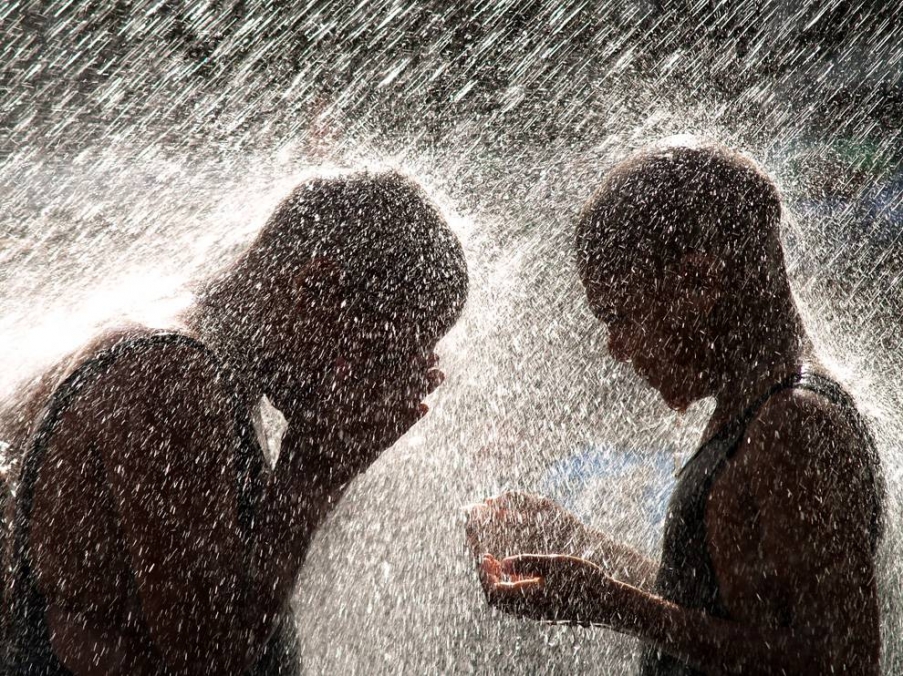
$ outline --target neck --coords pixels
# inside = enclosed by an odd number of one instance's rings
[[[709,431],[716,430],[739,415],[776,384],[801,372],[810,349],[810,343],[796,310],[792,307],[792,311],[783,314],[771,313],[761,313],[759,323],[765,330],[752,332],[744,338],[743,343],[730,351],[720,360],[724,366],[717,381],[714,395],[716,407],[709,424]]]
[[[235,328],[245,323],[237,320],[228,307],[222,306],[213,298],[200,298],[182,317],[182,321],[188,332],[207,346],[234,375],[238,381],[242,399],[249,409],[255,407],[265,393],[260,386],[260,380],[256,375],[252,366],[253,361],[247,351],[246,347],[248,343]]]

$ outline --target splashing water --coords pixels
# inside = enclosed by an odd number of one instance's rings
[[[903,671],[903,568],[900,508],[903,501],[903,367],[900,226],[903,219],[903,179],[899,156],[903,49],[893,8],[874,3],[739,3],[731,11],[716,3],[667,3],[507,2],[424,3],[254,2],[191,3],[100,0],[83,4],[8,2],[0,10],[0,356],[0,397],[12,401],[22,379],[84,341],[97,327],[126,317],[158,327],[191,299],[184,285],[223,264],[259,228],[282,196],[305,174],[343,165],[392,165],[419,179],[448,215],[468,254],[472,291],[466,313],[441,347],[447,382],[433,397],[432,412],[355,484],[314,542],[295,600],[307,667],[312,673],[621,673],[633,662],[637,643],[612,632],[548,627],[498,616],[486,609],[464,546],[459,507],[510,486],[545,492],[644,552],[655,553],[673,467],[695,444],[711,405],[704,402],[682,416],[671,413],[629,370],[605,357],[605,334],[586,309],[569,254],[574,217],[607,168],[630,150],[667,134],[693,131],[750,151],[777,179],[787,204],[784,235],[795,293],[820,354],[858,398],[877,435],[888,481],[888,532],[881,556],[885,674]]]

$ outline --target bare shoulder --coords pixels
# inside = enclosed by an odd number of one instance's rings
[[[218,483],[228,488],[228,477],[204,466],[204,460],[213,461],[227,451],[231,428],[228,407],[214,404],[224,397],[216,391],[217,370],[203,349],[189,341],[158,340],[131,336],[88,352],[64,380],[56,395],[63,403],[43,451],[44,459],[37,467],[31,537],[39,583],[45,597],[76,604],[93,604],[112,613],[128,599],[127,571],[138,567],[125,558],[125,546],[136,542],[135,531],[149,531],[152,514],[167,514],[186,502],[179,482],[210,494]]]
[[[747,427],[744,445],[755,451],[756,455],[767,457],[771,461],[791,464],[833,461],[839,455],[849,455],[851,451],[864,448],[867,442],[853,423],[853,418],[844,404],[833,401],[825,395],[803,388],[792,388],[775,394],[761,408]]]
[[[147,340],[139,338],[121,343],[104,352],[98,374],[87,377],[87,382],[66,414],[68,424],[62,425],[74,434],[75,440],[90,441],[106,460],[121,464],[138,463],[149,470],[155,460],[165,464],[195,455],[176,450],[190,446],[205,450],[205,454],[225,451],[233,431],[235,401],[231,384],[227,382],[225,372],[203,346],[191,340]]]
[[[207,407],[231,394],[224,372],[211,354],[197,342],[186,339],[156,340],[146,337],[119,343],[106,350],[101,372],[92,380],[82,404],[104,408],[109,416],[116,409],[152,408],[158,411],[161,404],[182,404],[191,408],[198,403]]]
[[[209,354],[205,354],[199,343],[187,339],[179,341],[158,340],[162,334],[153,334],[145,327],[134,325],[119,325],[103,331],[77,349],[27,378],[17,386],[15,394],[0,402],[0,440],[18,446],[33,432],[42,412],[54,396],[61,395],[68,381],[75,381],[76,396],[67,400],[67,419],[77,418],[82,411],[98,412],[97,408],[123,407],[122,393],[131,393],[130,403],[134,404],[142,399],[141,394],[166,382],[174,393],[193,382],[215,382],[215,368]]]
[[[870,440],[856,423],[847,403],[840,403],[825,395],[801,387],[778,393],[765,404],[748,426],[740,448],[747,462],[743,463],[750,489],[761,498],[773,501],[780,494],[818,496],[833,500],[837,507],[843,506],[865,516],[868,512],[878,486],[875,482],[874,456]]]

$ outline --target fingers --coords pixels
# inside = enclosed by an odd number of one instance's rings
[[[466,540],[471,550],[475,556],[479,557],[487,552],[483,544],[482,531],[489,519],[488,509],[484,502],[467,508],[467,516],[465,522],[465,534]]]
[[[523,491],[513,490],[501,494],[490,500],[499,508],[503,509],[528,513],[539,513],[547,511],[551,508],[559,508],[554,502],[547,498]]]
[[[482,581],[486,584],[493,585],[498,584],[502,579],[503,574],[501,568],[500,563],[496,558],[489,554],[484,554],[481,558],[478,567],[478,572]]]
[[[501,494],[498,499],[503,505],[512,507],[512,508],[525,505],[537,497],[524,491],[512,490]]]
[[[490,606],[507,613],[537,619],[545,619],[548,615],[545,590],[545,580],[540,577],[514,577],[505,574],[499,561],[490,555],[485,555],[482,560],[479,569],[480,580],[486,599]]]
[[[573,582],[578,582],[595,577],[599,574],[605,575],[602,569],[586,559],[569,555],[555,554],[521,554],[507,557],[500,562],[502,573],[513,576],[537,576],[548,577],[558,575],[566,572]]]
[[[511,504],[510,494],[506,493],[495,497],[486,498],[483,502],[466,507],[465,534],[469,545],[474,554],[478,557],[485,553],[500,554],[511,552],[515,542],[521,541],[520,544],[524,545],[523,530],[524,523],[523,515],[516,511],[509,510],[507,506]],[[512,550],[518,551],[519,547]]]
[[[545,579],[536,577],[509,581],[503,580],[489,584],[485,589],[487,600],[491,605],[507,612],[515,612],[522,615],[537,615],[542,617],[546,614],[540,611],[539,604],[545,605]]]
[[[490,519],[503,520],[507,515],[507,509],[504,494],[486,499],[483,501]]]
[[[467,514],[465,522],[465,533],[468,544],[476,557],[486,553],[497,555],[512,552],[510,548],[517,535],[516,525],[509,516],[515,515],[499,507],[496,499],[490,498],[482,502],[467,507]]]
[[[487,554],[482,557],[479,567],[479,573],[481,581],[487,594],[493,594],[500,598],[517,596],[535,590],[540,589],[545,585],[542,576],[533,576],[525,577],[508,574],[500,562],[494,557]]]
[[[436,367],[440,359],[436,353],[429,354],[415,357],[416,371],[422,375],[422,386],[425,392],[424,396],[429,395],[445,381],[445,373],[440,369]]]
[[[427,393],[428,395],[437,389],[444,381],[446,376],[444,372],[437,368],[428,369],[425,374]]]
[[[487,552],[500,557],[520,552],[543,553],[558,553],[571,551],[567,544],[574,538],[571,532],[558,527],[557,511],[548,510],[543,502],[551,502],[528,493],[517,491],[508,491],[467,508],[465,527],[466,541],[472,552],[478,558]]]
[[[503,580],[497,583],[495,587],[496,593],[500,593],[512,596],[522,596],[531,592],[543,590],[546,580],[542,577],[528,577],[511,580]]]
[[[388,416],[394,423],[398,438],[402,435],[415,424],[420,420],[427,415],[430,409],[426,403],[415,400],[409,400],[405,401],[399,401],[392,405],[387,407],[389,410]]]
[[[517,511],[528,505],[537,499],[535,496],[525,492],[513,490],[514,491],[506,491],[498,495],[487,498],[484,502],[492,508],[500,516],[505,516],[508,511]]]

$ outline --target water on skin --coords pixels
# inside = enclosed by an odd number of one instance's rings
[[[903,670],[900,504],[903,499],[903,364],[899,241],[903,182],[899,169],[899,88],[903,50],[892,12],[873,3],[735,4],[734,8],[629,2],[367,3],[88,3],[11,3],[0,8],[0,398],[14,400],[22,379],[120,315],[161,326],[191,299],[182,286],[220,264],[250,238],[289,187],[306,175],[339,166],[388,164],[420,179],[446,211],[468,254],[473,291],[464,316],[440,348],[448,381],[431,399],[432,412],[355,484],[315,541],[295,599],[307,667],[313,673],[623,673],[636,655],[636,643],[607,631],[551,628],[498,616],[486,609],[463,545],[460,506],[511,486],[547,492],[619,537],[653,554],[659,537],[660,507],[672,482],[670,469],[694,444],[711,403],[703,402],[681,417],[668,411],[630,371],[605,357],[605,336],[585,308],[569,252],[573,218],[607,167],[634,147],[668,134],[694,131],[748,150],[777,178],[788,206],[784,235],[794,288],[817,347],[872,418],[887,474],[889,528],[881,559],[885,674]]]

